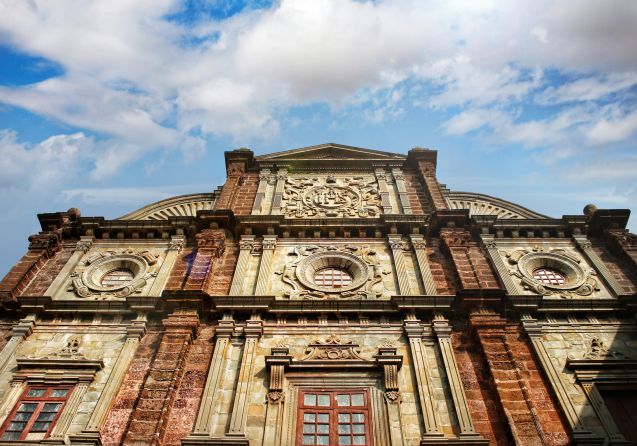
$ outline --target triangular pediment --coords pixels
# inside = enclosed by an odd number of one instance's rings
[[[263,155],[256,157],[257,161],[292,161],[297,160],[301,161],[318,160],[364,160],[368,161],[377,160],[384,160],[388,161],[395,160],[405,160],[406,156],[399,154],[369,149],[332,143],[311,146]]]

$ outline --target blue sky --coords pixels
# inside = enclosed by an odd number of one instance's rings
[[[1,238],[0,276],[26,251],[28,235],[39,231],[36,213],[79,207],[83,214],[114,218],[151,202],[174,195],[212,190],[224,181],[223,151],[246,145],[258,154],[327,142],[333,142],[404,153],[415,145],[439,150],[439,179],[453,190],[481,192],[510,200],[551,216],[580,213],[588,202],[603,208],[637,208],[637,1],[617,0],[422,1],[418,0],[354,1],[349,0],[215,1],[146,0],[126,1],[56,0],[0,0],[0,195],[4,220]]]

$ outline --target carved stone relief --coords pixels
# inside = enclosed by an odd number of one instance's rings
[[[517,249],[506,254],[509,264],[515,267],[509,271],[511,275],[518,278],[524,289],[544,296],[553,296],[567,299],[593,296],[595,292],[600,290],[595,270],[582,263],[581,259],[561,248],[551,249],[545,249],[541,247],[535,247],[531,249]],[[534,277],[534,271],[541,268],[548,268],[556,270],[564,276],[565,280],[564,284],[548,284],[539,280]]]
[[[156,276],[160,265],[161,256],[146,250],[137,251],[129,249],[123,250],[101,251],[88,255],[71,274],[72,281],[69,290],[74,292],[79,298],[123,298],[132,294],[141,292],[147,284],[149,279]],[[117,284],[104,285],[101,279],[108,273],[119,269],[128,271],[132,275],[131,279]]]
[[[328,175],[320,177],[297,177],[287,176],[285,186],[281,208],[284,215],[289,218],[328,217],[377,217],[381,212],[381,202],[376,179],[373,175],[366,175],[343,177],[332,175]]]
[[[303,245],[289,248],[285,260],[285,264],[275,273],[281,276],[283,287],[277,295],[293,299],[378,299],[388,296],[388,291],[383,282],[383,276],[390,273],[381,263],[376,250],[369,245],[322,245]],[[350,284],[337,288],[328,287],[315,283],[315,274],[323,268],[331,267],[345,270],[352,278]]]

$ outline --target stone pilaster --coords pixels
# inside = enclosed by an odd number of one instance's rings
[[[81,259],[91,248],[94,242],[94,236],[82,236],[77,243],[73,253],[56,278],[44,293],[47,296],[53,296],[58,293],[58,292],[65,283]]]
[[[480,439],[479,435],[476,433],[469,410],[466,396],[451,343],[451,328],[448,321],[442,315],[436,315],[433,322],[433,327],[442,356],[446,374],[451,392],[456,416],[459,424],[459,437],[463,438]]]
[[[425,294],[430,295],[436,295],[437,291],[426,253],[426,243],[424,240],[424,236],[417,234],[410,235],[411,245],[415,252],[421,278],[425,290]]]
[[[216,329],[216,336],[214,350],[210,362],[208,374],[194,430],[192,435],[183,441],[183,445],[194,443],[199,439],[205,439],[210,437],[212,429],[215,407],[219,400],[219,392],[223,378],[223,371],[227,361],[230,347],[230,340],[235,328],[235,324],[231,315],[227,314],[220,320]]]
[[[234,402],[227,436],[245,438],[246,434],[246,428],[250,391],[250,387],[254,374],[255,358],[256,348],[260,338],[263,333],[263,323],[259,316],[254,315],[247,321],[247,325],[244,329],[245,337],[245,343],[242,356]]]
[[[392,173],[396,186],[402,209],[402,214],[412,214],[411,203],[410,205],[408,194],[405,185],[404,178],[404,174],[401,168],[393,168]]]
[[[387,183],[387,174],[384,168],[380,168],[375,170],[375,174],[379,187],[379,191],[381,200],[381,204],[384,214],[390,214],[394,213],[392,207],[391,202],[389,196],[389,191]]]
[[[486,249],[490,259],[495,268],[500,279],[505,288],[508,295],[515,295],[519,294],[519,290],[512,279],[509,271],[498,251],[497,243],[493,235],[482,235],[481,239]]]
[[[267,295],[272,277],[272,258],[276,244],[277,236],[273,235],[267,235],[263,237],[262,246],[262,252],[259,269],[255,295]]]
[[[252,210],[252,215],[259,215],[263,214],[264,200],[266,195],[269,179],[271,174],[269,169],[263,169],[259,174],[259,182]]]
[[[437,437],[441,437],[443,434],[434,404],[434,396],[425,350],[422,343],[423,332],[423,328],[420,320],[413,315],[409,315],[404,322],[404,330],[409,342],[414,372],[416,377],[417,385],[417,391],[425,429],[424,438]]]
[[[276,178],[276,183],[273,198],[271,210],[271,214],[276,215],[281,214],[281,208],[285,186],[285,183],[287,179],[287,170],[282,168],[277,171]]]
[[[584,235],[574,235],[573,238],[577,246],[584,255],[593,265],[607,286],[611,288],[612,292],[617,296],[628,294],[609,270],[603,261],[593,249],[590,240]]]
[[[402,236],[398,235],[389,235],[388,238],[389,244],[391,249],[399,285],[399,294],[404,295],[410,295],[412,292],[409,281],[407,269],[404,257],[404,252],[407,248],[408,244],[402,240]]]
[[[229,295],[243,295],[246,290],[246,278],[245,274],[248,266],[252,249],[253,251],[255,235],[242,235],[239,245],[240,249],[239,255]]]
[[[157,274],[157,276],[149,292],[149,296],[159,296],[168,280],[170,274],[178,255],[184,247],[185,241],[184,236],[173,236],[169,244],[168,249],[160,269]]]

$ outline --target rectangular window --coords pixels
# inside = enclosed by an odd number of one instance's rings
[[[0,440],[41,440],[48,437],[72,391],[72,387],[66,386],[47,387],[43,386],[29,386],[22,395],[0,430]]]
[[[372,445],[371,426],[369,415],[369,400],[367,391],[362,389],[354,390],[304,390],[300,392],[297,431],[297,446],[332,446],[349,445],[368,446]]]

